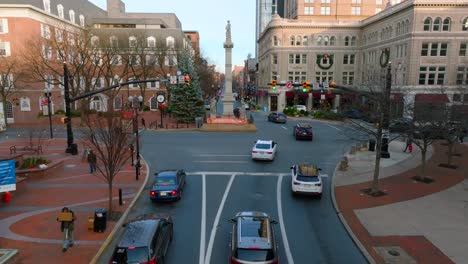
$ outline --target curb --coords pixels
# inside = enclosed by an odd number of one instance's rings
[[[126,219],[130,211],[133,207],[144,189],[149,179],[150,175],[149,165],[148,164],[145,160],[141,154],[140,155],[144,162],[146,167],[147,173],[145,181],[142,185],[132,201],[129,205],[128,207],[118,221],[109,235],[101,246],[99,250],[90,262],[90,264],[97,264],[97,262],[102,255],[104,251],[112,240],[113,240],[115,235],[117,232],[121,227],[123,223]]]
[[[338,216],[342,224],[343,225],[355,244],[359,249],[366,259],[368,263],[373,264],[377,263],[375,261],[364,246],[359,240],[356,235],[355,235],[342,214],[336,201],[335,192],[335,180],[337,176],[337,173],[339,166],[340,163],[338,162],[334,170],[331,185],[331,191],[332,203],[336,213]]]

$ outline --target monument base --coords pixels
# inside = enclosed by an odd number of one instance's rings
[[[229,124],[215,123],[213,124],[204,124],[202,128],[200,128],[200,131],[209,132],[256,132],[257,130],[255,125],[253,124]]]

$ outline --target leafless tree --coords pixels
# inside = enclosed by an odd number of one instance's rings
[[[6,105],[9,98],[16,93],[21,92],[21,83],[25,81],[26,75],[24,69],[24,64],[21,63],[22,59],[21,57],[8,56],[0,56],[0,99],[3,104],[4,121],[6,126],[8,125],[7,120],[6,109]]]
[[[102,177],[108,183],[108,195],[109,199],[108,204],[108,208],[109,214],[112,214],[112,207],[113,193],[112,191],[114,179],[118,173],[128,161],[130,157],[129,151],[125,151],[133,141],[128,132],[131,128],[129,123],[122,122],[121,118],[116,116],[112,111],[103,117],[97,118],[90,116],[86,116],[86,126],[84,130],[84,144],[95,152],[98,162],[97,169]]]

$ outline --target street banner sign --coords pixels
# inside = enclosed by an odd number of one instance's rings
[[[16,189],[16,178],[15,165],[15,161],[13,160],[7,160],[3,161],[0,161],[0,193],[4,192],[15,191]]]
[[[324,82],[323,85],[323,89],[329,89],[329,83],[328,82]]]
[[[177,84],[177,76],[170,76],[170,84]]]
[[[320,88],[319,83],[318,82],[314,82],[313,85],[313,90],[319,90]]]
[[[289,80],[286,84],[286,86],[288,89],[292,88],[292,82],[290,81]]]
[[[185,82],[185,76],[181,75],[183,76],[178,76],[178,84],[184,84]]]

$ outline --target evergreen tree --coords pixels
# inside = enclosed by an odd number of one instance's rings
[[[180,56],[178,66],[183,75],[187,75],[191,78],[188,84],[176,84],[171,86],[171,90],[170,105],[173,116],[180,122],[186,122],[184,123],[194,122],[195,117],[200,117],[204,115],[204,107],[202,97],[201,88],[199,82],[198,75],[197,75],[191,58],[187,52],[183,52]]]

